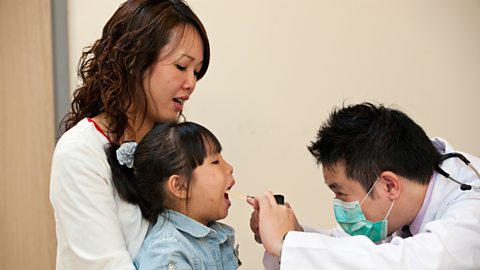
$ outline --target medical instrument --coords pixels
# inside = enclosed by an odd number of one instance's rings
[[[465,191],[473,189],[480,189],[480,185],[472,185],[464,183],[461,182],[457,180],[450,176],[450,174],[445,171],[441,168],[441,164],[447,159],[452,158],[458,158],[461,160],[469,167],[474,171],[480,181],[480,173],[474,168],[469,160],[463,155],[459,153],[455,152],[451,152],[443,155],[441,157],[437,164],[435,164],[435,169],[438,173],[447,178],[460,185],[460,190]]]
[[[240,200],[245,201],[246,201],[248,197],[253,198],[255,197],[251,196],[240,194],[236,192],[234,192],[230,190],[228,190],[227,193]],[[284,196],[279,194],[275,194],[274,197],[276,202],[280,205],[284,205]]]
[[[242,201],[246,201],[248,197],[249,198],[255,198],[254,196],[250,196],[237,193],[230,190],[227,190],[227,193],[238,199]],[[279,194],[274,194],[274,196],[275,200],[278,205],[284,205],[284,196]],[[259,234],[254,234],[254,238],[257,243],[261,244],[262,242]]]
[[[279,194],[275,194],[274,196],[276,203],[280,205],[284,205],[284,196]]]
[[[237,199],[241,200],[242,201],[246,201],[248,197],[252,197],[250,196],[244,195],[233,191],[231,190],[227,190],[227,192],[230,196],[231,195]]]

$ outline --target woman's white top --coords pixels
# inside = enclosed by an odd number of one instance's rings
[[[53,156],[51,172],[50,199],[54,210],[55,218],[57,242],[57,269],[78,269],[82,270],[109,269],[135,269],[132,262],[142,244],[147,232],[149,225],[142,217],[139,207],[121,200],[112,183],[111,170],[104,150],[109,141],[96,125],[88,119],[84,119],[75,126],[62,135],[56,146]]]

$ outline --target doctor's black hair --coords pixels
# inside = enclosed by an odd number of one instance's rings
[[[436,163],[440,159],[440,155],[422,128],[404,113],[398,110],[366,102],[364,103],[334,108],[329,117],[321,126],[316,136],[316,140],[312,142],[308,149],[315,158],[318,165],[320,164],[329,169],[339,164],[344,165],[346,176],[350,179],[359,182],[366,191],[371,188],[380,174],[384,171],[390,171],[417,183],[427,184],[431,177]]]
[[[139,206],[143,217],[151,223],[155,223],[159,215],[165,210],[166,196],[166,189],[165,184],[169,177],[176,174],[184,177],[187,182],[187,203],[192,172],[197,166],[201,166],[208,155],[222,152],[222,148],[220,143],[213,133],[201,125],[191,122],[170,122],[156,124],[152,130],[139,142],[134,155],[133,169],[121,164],[117,161],[116,151],[120,146],[111,143],[106,149],[107,158],[111,168],[113,183],[121,199],[128,202]]]

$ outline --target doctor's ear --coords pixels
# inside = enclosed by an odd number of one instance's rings
[[[188,185],[186,180],[182,177],[179,175],[171,175],[167,181],[167,188],[168,190],[175,198],[183,200],[187,198],[188,189]]]
[[[396,174],[390,171],[385,171],[381,173],[379,181],[380,181],[382,185],[382,189],[387,193],[390,200],[394,200],[398,199],[402,189],[402,182],[399,176]]]

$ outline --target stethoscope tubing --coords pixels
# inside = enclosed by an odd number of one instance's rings
[[[450,176],[451,175],[441,168],[442,163],[446,160],[450,158],[458,158],[463,161],[466,165],[472,169],[480,180],[480,174],[475,167],[473,167],[470,161],[463,155],[457,152],[453,152],[442,155],[439,161],[435,164],[434,169],[440,174],[446,178],[447,178],[460,185],[460,189],[463,191],[474,189],[480,189],[480,185],[472,185],[464,183],[461,182],[457,180]]]

